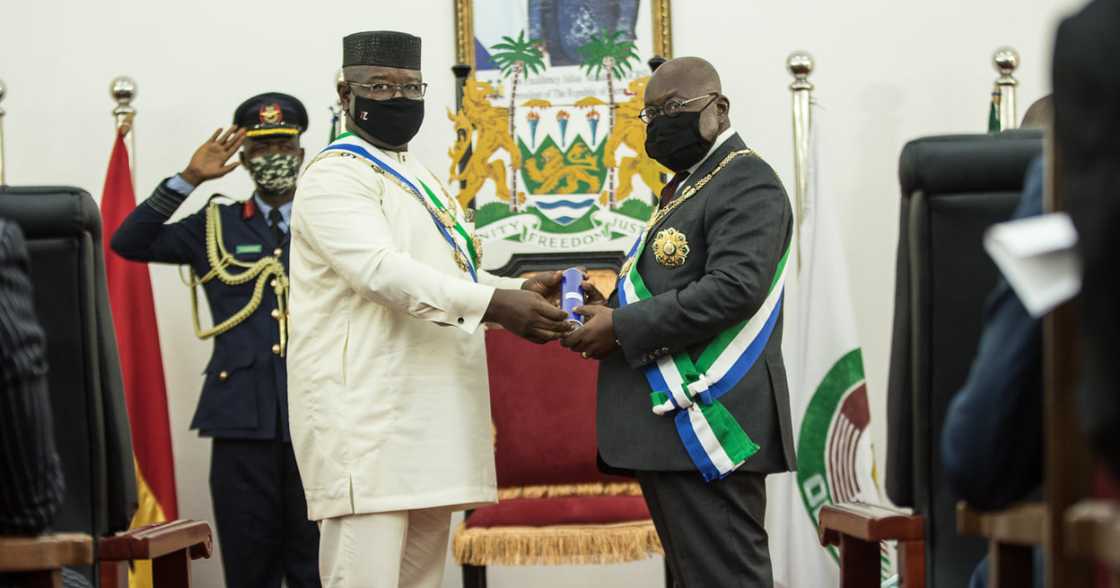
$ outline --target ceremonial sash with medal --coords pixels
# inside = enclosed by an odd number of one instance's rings
[[[369,163],[374,170],[417,198],[420,203],[427,210],[440,234],[452,249],[454,259],[461,270],[468,273],[474,282],[478,281],[477,273],[480,262],[480,243],[477,238],[466,231],[453,212],[439,199],[425,182],[417,177],[414,183],[405,170],[399,170],[390,163],[375,156],[362,146],[337,141],[325,147],[318,157],[333,154],[348,154],[359,157]],[[342,139],[352,135],[348,133],[338,137]],[[420,185],[423,189],[418,188],[416,184]]]
[[[652,411],[659,416],[672,416],[679,436],[690,458],[706,481],[720,479],[734,471],[760,449],[718,399],[736,386],[762,356],[780,314],[790,246],[787,242],[765,299],[755,315],[719,333],[703,350],[695,363],[687,351],[664,357],[642,369],[651,389]],[[631,250],[620,274],[618,289],[620,307],[653,297],[639,272],[637,262],[646,247],[651,231],[675,208],[695,194],[732,160],[751,151],[744,150],[731,153],[707,176],[688,188],[664,210],[658,210]]]

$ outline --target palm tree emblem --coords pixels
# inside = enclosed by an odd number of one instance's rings
[[[579,49],[583,60],[582,67],[589,77],[598,77],[605,72],[608,89],[609,117],[609,129],[615,126],[615,112],[614,79],[623,77],[633,70],[633,62],[640,59],[633,40],[625,40],[623,31],[610,31],[594,36]],[[608,205],[613,208],[615,204],[615,188],[614,184],[615,168],[612,164],[608,171]]]
[[[516,38],[503,35],[502,42],[491,46],[491,58],[499,68],[503,77],[508,78],[512,75],[509,114],[509,127],[511,136],[515,138],[516,146],[516,100],[518,85],[521,79],[540,73],[544,68],[544,57],[538,41],[526,39],[525,33],[523,29]],[[511,181],[511,209],[516,212],[520,198],[517,190],[518,172],[520,165],[520,153],[510,153]]]

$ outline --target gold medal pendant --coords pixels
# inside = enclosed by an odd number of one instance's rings
[[[653,243],[653,248],[656,260],[659,264],[671,268],[679,267],[684,264],[690,251],[686,236],[682,233],[672,228],[667,228],[657,233]]]
[[[460,250],[456,249],[454,253],[454,258],[456,263],[460,270],[464,272],[468,272],[469,268],[466,257]]]
[[[455,219],[453,215],[446,209],[437,210],[436,215],[442,225],[449,229],[453,228],[455,225]]]

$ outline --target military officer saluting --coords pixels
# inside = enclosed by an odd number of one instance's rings
[[[288,432],[286,365],[289,227],[296,180],[305,154],[299,142],[308,120],[305,108],[295,97],[279,93],[265,93],[246,100],[235,110],[233,127],[218,130],[196,150],[184,171],[162,182],[148,199],[138,205],[112,237],[111,248],[127,260],[189,265],[195,330],[200,339],[214,338],[214,349],[191,428],[213,439],[210,486],[227,587],[279,587],[284,579],[289,587],[318,586],[318,528],[308,520],[306,503]],[[226,202],[216,194],[203,209],[175,223],[167,222],[196,186],[231,172],[240,164],[248,170],[257,188],[252,196],[242,202]],[[213,319],[213,327],[202,328],[198,316],[197,287],[203,287]],[[240,147],[239,161],[229,161]]]

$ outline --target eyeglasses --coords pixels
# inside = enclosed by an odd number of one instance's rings
[[[648,106],[642,109],[639,114],[639,118],[647,125],[660,116],[665,116],[670,118],[674,118],[684,111],[684,107],[691,103],[708,98],[713,98],[704,106],[706,107],[719,96],[719,92],[713,92],[685,100],[672,99],[660,106]]]
[[[406,83],[402,84],[378,83],[367,84],[351,82],[346,82],[351,88],[356,87],[362,89],[365,96],[374,100],[388,100],[394,97],[398,92],[405,98],[413,100],[421,100],[425,96],[428,85],[427,83]]]

